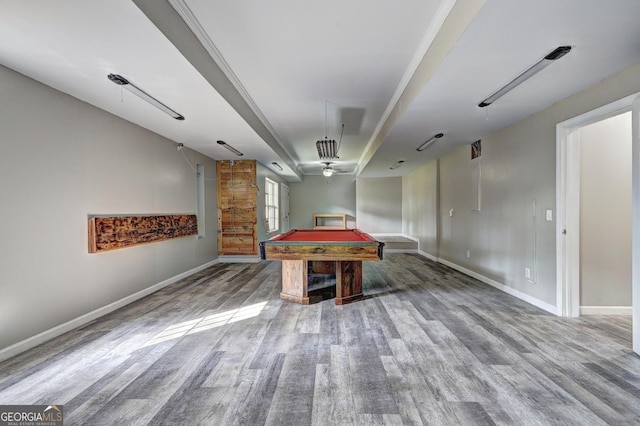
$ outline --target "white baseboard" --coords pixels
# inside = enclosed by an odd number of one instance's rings
[[[222,255],[217,258],[220,263],[259,263],[261,260],[259,256],[251,255]]]
[[[632,306],[580,306],[580,315],[625,315],[632,316]]]
[[[534,297],[519,291],[473,271],[443,259],[437,259],[436,261],[452,268],[500,290],[517,298],[533,305],[543,310],[558,316],[558,311],[556,306],[540,300]]]
[[[418,253],[424,257],[425,257],[435,262],[439,262],[439,259],[436,257],[430,254],[419,250]]]
[[[0,361],[5,360],[74,329],[75,329],[144,297],[149,295],[165,287],[219,262],[214,260],[184,272],[131,295],[64,323],[0,350]]]

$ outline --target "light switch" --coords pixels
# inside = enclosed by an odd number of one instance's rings
[[[454,209],[453,208],[449,210],[449,216],[452,217],[453,217],[454,213]]]
[[[551,209],[547,209],[546,212],[546,221],[552,221],[553,219],[553,214]]]

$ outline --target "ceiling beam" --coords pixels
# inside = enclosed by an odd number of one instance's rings
[[[217,56],[211,50],[216,50],[211,41],[201,42],[198,37],[208,37],[204,30],[192,29],[168,0],[132,0],[136,5],[192,65],[266,143],[295,174],[301,182],[303,177],[292,157],[283,147],[275,131],[269,123],[219,54]],[[185,11],[189,9],[182,1],[174,1],[179,9],[183,5]],[[203,44],[211,44],[207,47]]]
[[[410,64],[405,75],[388,105],[359,161],[356,171],[354,176],[359,176],[380,147],[397,121],[410,106],[425,84],[430,80],[484,4],[486,0],[451,0],[443,2],[441,10],[441,26],[437,27],[437,17],[434,26],[429,28],[424,38],[421,46],[422,50],[417,52],[418,56],[424,52],[418,62]]]

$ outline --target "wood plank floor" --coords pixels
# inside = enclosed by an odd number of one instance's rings
[[[279,261],[254,264],[218,264],[113,313],[0,364],[0,404],[64,404],[65,425],[402,425],[472,425],[615,425],[640,424],[640,358],[631,351],[631,318],[616,316],[585,317],[577,319],[558,318],[462,274],[414,254],[389,254],[383,262],[364,262],[365,301],[337,307],[332,299],[307,307],[279,300],[281,269]]]

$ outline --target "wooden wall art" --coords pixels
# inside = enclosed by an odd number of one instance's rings
[[[97,216],[89,218],[88,229],[89,253],[96,253],[138,245],[193,235],[197,235],[197,215],[164,215],[134,216]]]

